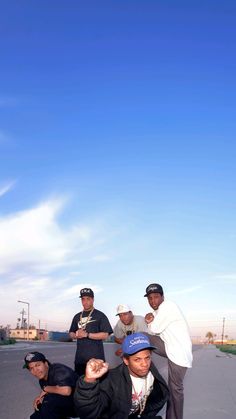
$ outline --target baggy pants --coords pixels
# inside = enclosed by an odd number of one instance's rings
[[[39,408],[39,411],[35,411],[30,417],[30,419],[64,419],[70,416],[74,416],[73,400],[72,396],[64,396],[56,394],[46,394],[44,397],[43,402]]]
[[[149,339],[152,345],[158,349],[153,351],[157,353],[157,354],[168,359],[168,383],[170,394],[170,398],[167,404],[166,419],[183,419],[184,394],[184,388],[183,383],[187,368],[178,365],[172,362],[167,356],[165,349],[164,343],[160,337],[156,335],[148,335]]]

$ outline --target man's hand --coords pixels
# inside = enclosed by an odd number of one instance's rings
[[[154,317],[153,313],[148,313],[147,315],[146,313],[145,320],[147,324],[151,323],[154,319]]]
[[[75,334],[75,335],[77,339],[86,338],[88,335],[87,331],[81,328],[82,329],[78,329]]]
[[[122,354],[123,353],[121,348],[119,349],[117,349],[115,353],[116,356],[121,356]]]
[[[39,410],[38,407],[38,405],[42,404],[44,396],[45,396],[46,392],[44,391],[42,391],[39,396],[34,399],[33,404],[34,409],[37,411]]]
[[[96,359],[92,358],[87,362],[85,375],[84,380],[87,382],[93,382],[97,379],[103,376],[108,370],[109,364],[103,361],[104,360]]]

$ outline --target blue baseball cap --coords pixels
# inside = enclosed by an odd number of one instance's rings
[[[127,355],[132,355],[140,351],[147,349],[153,350],[157,348],[153,346],[152,346],[148,337],[145,335],[141,333],[133,333],[135,334],[127,335],[122,344],[122,349],[124,356]]]

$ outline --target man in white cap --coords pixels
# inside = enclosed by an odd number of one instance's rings
[[[117,308],[117,312],[116,316],[119,316],[119,319],[114,328],[115,342],[121,345],[126,336],[138,332],[147,332],[148,330],[147,325],[143,316],[138,315],[134,315],[130,307],[126,304],[119,304]],[[121,348],[116,351],[116,356],[122,356],[122,350]]]

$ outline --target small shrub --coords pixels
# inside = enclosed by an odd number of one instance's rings
[[[5,345],[14,344],[16,343],[16,340],[14,338],[10,338],[8,339],[2,340],[0,343],[1,345]]]
[[[236,355],[236,345],[218,345],[217,347],[221,352],[228,353],[235,355]]]

